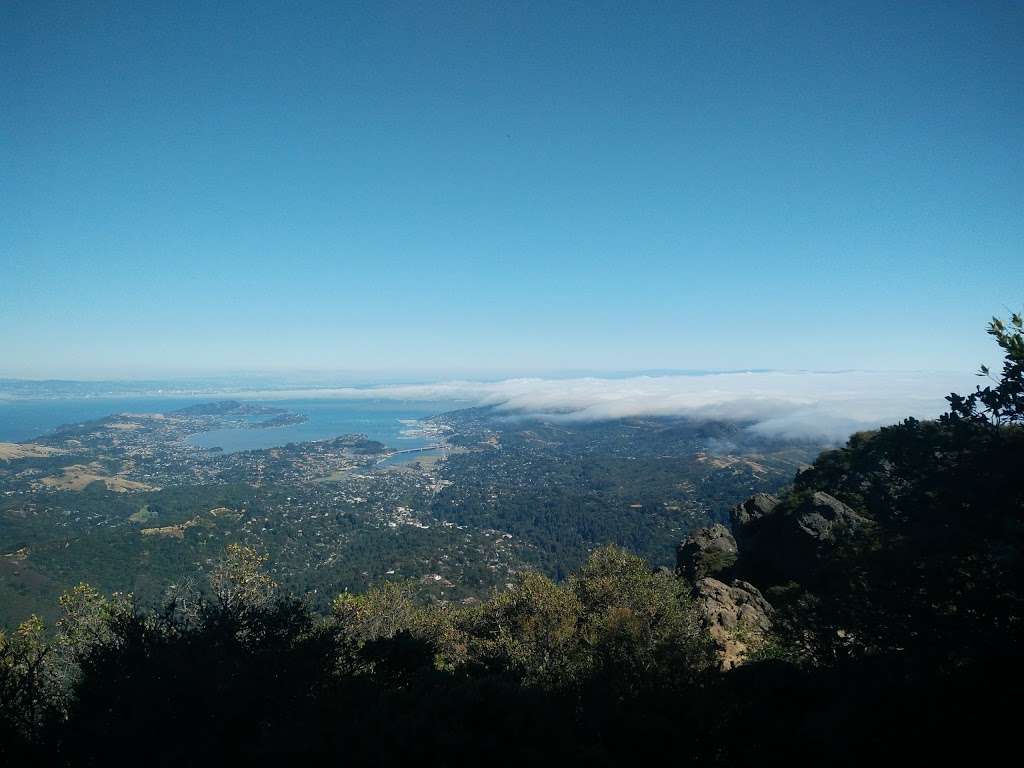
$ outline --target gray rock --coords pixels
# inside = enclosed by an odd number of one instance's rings
[[[794,516],[798,529],[818,542],[832,544],[845,531],[858,528],[870,522],[851,508],[825,492],[815,492],[809,501],[804,502],[795,511]]]
[[[757,493],[732,509],[730,513],[730,520],[734,531],[738,528],[771,515],[778,504],[778,499],[766,493]]]
[[[728,528],[720,524],[716,524],[709,527],[699,529],[683,540],[677,547],[677,573],[691,580],[696,580],[712,574],[720,572],[732,566],[736,561],[738,551],[736,541]]]
[[[774,498],[763,494],[753,497],[734,509],[732,513],[734,532],[741,556],[737,572],[763,586],[795,581],[806,586],[815,580],[839,544],[858,530],[873,523],[828,493],[816,492],[794,505],[791,501],[781,507]]]
[[[703,615],[703,621],[715,645],[720,669],[727,670],[742,664],[754,650],[764,642],[772,626],[773,608],[756,587],[745,581],[734,580],[729,584],[707,576],[695,583],[694,593]]]

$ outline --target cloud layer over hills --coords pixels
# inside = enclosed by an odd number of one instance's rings
[[[833,373],[803,372],[751,372],[693,375],[641,376],[625,378],[521,378],[493,382],[457,381],[358,388],[332,388],[275,390],[243,393],[246,397],[261,398],[329,397],[359,399],[371,398],[450,402],[453,408],[486,404],[512,416],[538,416],[559,421],[593,421],[642,416],[685,416],[700,419],[722,419],[748,423],[752,431],[767,436],[841,441],[853,432],[896,422],[908,416],[933,419],[945,410],[945,394],[973,390],[974,378],[964,374],[912,372],[901,373],[852,371]]]
[[[360,386],[331,386],[326,374],[317,382],[288,383],[276,377],[234,377],[218,380],[175,381],[95,382],[0,380],[0,403],[44,399],[160,398],[274,400],[321,399],[429,401],[440,411],[475,406],[491,406],[511,418],[538,417],[571,423],[648,416],[682,416],[697,419],[721,419],[744,423],[756,435],[842,442],[851,432],[897,422],[906,417],[934,418],[946,409],[945,395],[972,391],[977,380],[968,373],[900,372],[803,372],[761,371],[749,372],[561,378],[513,378],[495,381],[463,380]]]

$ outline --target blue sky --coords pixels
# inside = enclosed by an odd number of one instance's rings
[[[0,24],[0,376],[48,377],[145,376],[248,370],[426,370],[450,372],[652,369],[969,369],[996,356],[983,330],[986,319],[1024,302],[1024,165],[1020,145],[1024,113],[1024,6],[1018,3],[364,3],[48,3],[4,2]]]

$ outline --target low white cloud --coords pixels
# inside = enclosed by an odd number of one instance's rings
[[[803,372],[758,372],[604,378],[594,377],[563,379],[523,378],[492,382],[456,381],[357,388],[353,387],[275,390],[237,393],[252,399],[292,399],[301,397],[435,401],[458,407],[486,404],[510,416],[534,416],[563,421],[595,421],[644,416],[683,416],[698,419],[723,419],[747,424],[754,433],[766,436],[841,441],[853,432],[893,423],[907,417],[934,418],[944,411],[946,394],[973,390],[974,379],[968,374],[912,372],[901,373],[852,371],[833,373]]]

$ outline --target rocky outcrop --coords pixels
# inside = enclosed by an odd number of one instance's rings
[[[798,506],[793,515],[798,529],[810,539],[823,544],[835,544],[845,533],[869,524],[869,520],[860,515],[851,508],[825,492],[815,492],[809,499]]]
[[[710,576],[696,581],[694,593],[704,617],[704,622],[715,645],[719,666],[724,672],[741,664],[759,647],[763,644],[772,626],[773,609],[757,588],[745,581],[733,580],[729,585]]]
[[[734,508],[730,513],[730,521],[734,530],[772,514],[779,502],[777,498],[765,493],[757,493]]]
[[[741,558],[739,572],[762,585],[781,583],[792,580],[803,583],[814,579],[824,561],[844,539],[873,524],[869,520],[826,492],[816,492],[808,496],[781,504],[771,496],[758,494],[732,510],[730,517]]]
[[[709,527],[699,529],[683,540],[677,547],[676,559],[677,563],[677,573],[692,581],[721,572],[731,567],[737,560],[737,543],[730,531],[724,525],[716,524]]]
[[[733,531],[720,524],[694,531],[678,545],[676,573],[694,583],[693,594],[702,612],[705,625],[715,645],[720,668],[728,670],[740,665],[765,643],[772,629],[773,608],[752,581],[764,588],[796,581],[809,588],[821,576],[835,551],[845,540],[872,525],[872,521],[828,493],[816,492],[811,494],[789,495],[782,501],[768,494],[756,494],[733,509],[730,514]]]

